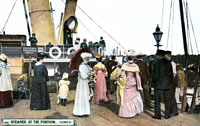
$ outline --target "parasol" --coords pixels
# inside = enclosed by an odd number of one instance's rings
[[[92,53],[90,49],[91,48],[80,48],[82,49],[77,50],[75,54],[73,55],[69,65],[69,67],[72,73],[76,71],[78,71],[79,66],[83,60],[82,59],[80,55],[81,55],[81,53],[85,52]]]
[[[101,58],[104,57],[100,54],[96,53],[93,55],[97,58]]]

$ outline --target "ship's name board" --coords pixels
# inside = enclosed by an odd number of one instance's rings
[[[37,47],[31,46],[23,46],[22,49],[22,54],[25,56],[36,56],[38,52],[38,51]]]

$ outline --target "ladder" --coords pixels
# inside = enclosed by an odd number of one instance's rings
[[[199,69],[200,63],[200,62],[196,65],[198,65],[197,68],[196,73],[197,71],[196,76],[196,83],[194,89],[193,95],[192,98],[192,102],[190,108],[190,113],[192,113],[195,107],[195,103],[196,95],[198,88],[199,86],[200,88],[200,83],[199,78],[200,80],[199,75],[199,71],[200,67]]]
[[[194,87],[194,92],[192,93],[187,93],[187,83],[185,87],[184,86],[184,91],[182,105],[181,112],[184,112],[186,107],[186,101],[187,103],[186,98],[188,96],[192,96],[192,101],[189,111],[191,114],[192,112],[193,111],[195,107],[195,103],[196,95],[198,87],[200,87],[200,81],[199,74],[200,70],[199,65],[200,67],[200,60],[198,64],[196,64],[196,68],[197,68],[195,72],[196,72],[196,83]]]

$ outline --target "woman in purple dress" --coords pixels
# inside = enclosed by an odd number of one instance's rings
[[[134,53],[133,51],[128,53],[128,62],[124,63],[122,66],[121,71],[122,69],[121,76],[122,77],[126,76],[125,87],[123,91],[123,102],[120,107],[119,112],[119,117],[125,117],[125,118],[129,117],[133,117],[138,114],[142,112],[143,112],[143,103],[139,90],[142,90],[141,84],[141,80],[139,74],[139,69],[138,65],[134,63]]]

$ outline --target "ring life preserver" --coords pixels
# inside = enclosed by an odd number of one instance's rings
[[[102,55],[104,55],[104,49],[101,47],[98,48],[98,53]]]
[[[49,51],[49,54],[51,58],[56,59],[60,58],[61,54],[62,53],[60,48],[58,47],[51,47]],[[58,52],[58,54],[56,55],[57,56],[53,55],[53,50],[57,50]]]
[[[67,51],[67,55],[71,55],[71,51],[73,50],[77,51],[77,48],[73,47],[69,48]]]

